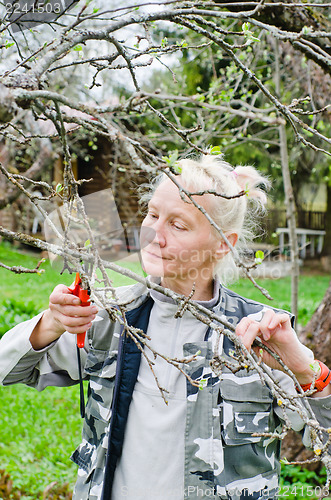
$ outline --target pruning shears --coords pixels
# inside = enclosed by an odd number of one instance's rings
[[[78,370],[79,374],[80,394],[80,409],[81,417],[84,418],[85,414],[84,388],[83,383],[82,370],[80,353],[79,349],[84,348],[85,342],[86,332],[77,334],[77,350]],[[72,287],[69,287],[70,292],[81,300],[81,306],[86,306],[90,305],[89,299],[90,297],[90,290],[83,287],[83,283],[79,273],[77,271],[74,284]]]
[[[88,289],[84,289],[82,286],[82,281],[79,273],[77,271],[76,275],[75,280],[73,287],[68,287],[72,294],[81,299],[81,306],[86,306],[90,305],[89,299],[90,297],[90,292]],[[81,333],[77,334],[77,344],[78,348],[83,348],[85,344],[85,342],[86,332]]]

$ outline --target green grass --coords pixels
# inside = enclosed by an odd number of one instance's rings
[[[67,388],[49,388],[41,393],[20,384],[12,387],[0,387],[1,408],[0,445],[0,469],[5,469],[10,475],[15,488],[30,493],[20,496],[25,500],[36,500],[42,497],[42,493],[47,486],[54,481],[60,484],[69,483],[72,489],[76,475],[76,467],[69,459],[71,451],[79,444],[82,424],[79,412],[79,391],[78,386]],[[0,310],[1,314],[0,331],[4,331],[32,315],[48,307],[48,297],[55,285],[62,282],[68,285],[72,283],[74,276],[67,274],[61,275],[47,262],[41,266],[46,272],[42,274],[14,274],[4,269],[0,269]],[[0,245],[0,261],[8,266],[19,265],[33,269],[39,261],[39,255],[19,253],[6,243]]]
[[[291,278],[288,276],[283,278],[274,280],[257,280],[259,285],[267,289],[273,300],[270,300],[263,296],[259,290],[252,286],[251,282],[247,279],[243,279],[229,287],[234,291],[245,297],[270,305],[270,306],[290,311],[291,307]],[[297,324],[304,325],[306,324],[319,304],[330,282],[330,276],[326,274],[312,275],[304,274],[300,276],[299,284],[298,305],[298,313]]]
[[[0,394],[1,400],[0,467],[10,474],[16,488],[29,493],[21,497],[25,499],[36,500],[44,489],[55,480],[60,484],[69,483],[72,489],[76,474],[76,467],[69,459],[70,454],[80,442],[81,428],[82,423],[79,414],[79,393],[77,385],[64,390],[59,388],[49,388],[44,392],[40,393],[31,388],[19,384],[14,386],[2,388]]]
[[[37,308],[42,309],[48,306],[48,296],[56,284],[62,282],[68,285],[72,283],[74,276],[67,273],[60,276],[58,270],[53,268],[48,260],[40,266],[45,272],[41,274],[14,274],[11,272],[0,268],[0,279],[1,301],[6,298],[9,299],[18,299],[28,301],[33,301]],[[0,245],[0,261],[8,266],[21,266],[34,269],[40,259],[39,254],[31,251],[28,254],[20,252],[13,248],[9,243],[5,242]]]
[[[21,500],[40,500],[45,497],[42,493],[50,483],[55,481],[60,485],[67,483],[72,487],[76,476],[76,467],[69,459],[71,453],[80,442],[82,420],[79,413],[79,391],[78,386],[67,388],[49,388],[41,393],[21,385],[0,388],[1,407],[0,430],[0,469],[4,469],[10,474],[14,487],[21,489]],[[55,285],[59,283],[71,284],[74,276],[67,274],[60,276],[58,271],[47,262],[41,266],[47,271],[43,275],[25,274],[15,275],[0,267],[0,331],[6,329],[48,306],[48,297]],[[321,300],[328,285],[329,277],[324,275],[303,276],[300,285],[299,322],[305,324]],[[290,309],[290,279],[286,278],[273,281],[269,280],[258,282],[268,290],[274,298],[271,304],[278,308]],[[20,265],[34,269],[39,259],[38,255],[19,253],[8,244],[0,244],[0,261],[7,265]],[[247,280],[242,280],[230,288],[241,294],[262,302],[269,303]],[[115,285],[129,284],[128,278],[116,276]],[[129,268],[140,271],[139,264],[130,263]],[[306,483],[309,484],[310,478],[306,477]]]

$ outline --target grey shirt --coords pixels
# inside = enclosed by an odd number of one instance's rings
[[[117,500],[124,498],[128,500],[184,500],[184,464],[186,403],[187,401],[186,378],[178,369],[158,355],[155,360],[150,350],[145,348],[145,353],[153,362],[153,370],[161,387],[169,391],[165,393],[166,404],[156,383],[155,378],[146,358],[142,356],[138,376],[129,410],[124,440],[122,455],[115,472],[112,499]],[[171,300],[158,292],[151,290],[151,296],[154,301],[150,316],[147,333],[151,338],[150,345],[156,351],[171,358],[183,359],[183,344],[191,342],[198,342],[204,339],[207,327],[186,310],[181,318],[174,318],[178,306]],[[210,309],[219,302],[219,285],[215,283],[214,296],[211,300],[198,302],[202,305]],[[152,485],[149,478],[153,478]]]

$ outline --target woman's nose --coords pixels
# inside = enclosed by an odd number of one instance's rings
[[[152,228],[155,232],[155,235],[153,241],[154,244],[158,244],[160,247],[164,247],[166,242],[165,234],[165,230],[163,221],[159,218],[153,223]]]
[[[155,234],[154,243],[158,244],[160,247],[164,247],[166,243],[166,240],[164,232],[161,227],[159,229],[155,231]]]
[[[146,226],[143,225],[141,228],[141,235],[140,237],[142,248],[152,243],[159,245],[160,247],[164,247],[166,242],[165,233],[163,225],[160,220],[156,220],[152,225]]]

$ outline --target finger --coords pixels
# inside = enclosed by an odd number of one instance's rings
[[[83,317],[71,317],[60,315],[59,315],[58,319],[68,332],[73,333],[82,333],[87,331],[92,325],[92,321],[94,320],[95,316],[96,315],[94,315],[87,317],[81,318]]]
[[[290,317],[287,313],[277,313],[271,320],[269,324],[269,328],[272,329],[274,329],[280,326],[287,326],[292,329]]]
[[[259,324],[260,326],[260,330],[262,338],[266,341],[270,339],[272,332],[271,333],[272,328],[270,328],[270,326],[271,322],[276,314],[274,310],[268,309],[264,314]]]
[[[54,289],[50,296],[49,301],[50,299],[50,303],[57,304],[70,304],[72,305],[81,303],[80,299],[74,295],[72,293],[69,289],[69,288],[64,285],[59,285],[54,288]]]
[[[245,317],[240,320],[235,329],[235,333],[239,336],[241,337],[245,335],[246,332],[250,325],[253,321],[251,318]]]
[[[98,312],[98,308],[93,304],[92,304],[88,306],[70,305],[57,305],[52,307],[54,307],[58,310],[64,315],[71,317],[87,317],[93,315],[94,315]]]
[[[76,334],[88,332],[87,331],[91,328],[92,324],[91,322],[83,325],[68,327],[67,326],[66,331],[72,334]]]
[[[256,337],[261,333],[260,330],[260,325],[257,321],[252,321],[248,327],[245,333],[241,338],[243,344],[249,351]]]

